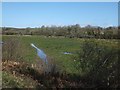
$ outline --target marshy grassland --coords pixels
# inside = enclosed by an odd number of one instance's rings
[[[100,87],[117,87],[117,75],[116,77],[117,72],[118,52],[119,52],[118,41],[117,39],[97,39],[89,38],[91,39],[77,38],[71,38],[57,37],[35,36],[27,35],[29,36],[23,35],[24,36],[8,35],[2,35],[2,40],[4,43],[2,47],[3,47],[3,59],[2,57],[3,63],[3,86],[4,88],[11,87],[20,88],[20,87],[24,88],[28,88],[33,87],[31,88],[46,87],[96,87],[97,85]],[[43,50],[46,54],[48,59],[49,65],[45,65],[42,61],[37,55],[37,51],[29,45],[33,43],[39,48]],[[73,54],[64,54],[64,52],[69,52]],[[49,71],[48,69],[47,67],[49,67]]]

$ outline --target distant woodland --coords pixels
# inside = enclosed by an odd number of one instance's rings
[[[40,27],[34,28],[26,27],[28,28],[18,28],[6,27],[2,27],[2,34],[5,35],[42,35],[47,37],[60,36],[71,38],[93,38],[108,39],[120,39],[119,32],[120,34],[120,30],[119,29],[120,27],[113,27],[110,26],[105,28],[97,26],[94,26],[88,25],[84,27],[82,27],[78,24],[74,25],[64,26],[44,26],[44,25]]]

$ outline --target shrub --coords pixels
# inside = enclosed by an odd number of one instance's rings
[[[118,67],[118,49],[116,48],[109,47],[105,45],[101,45],[96,42],[93,40],[87,40],[89,41],[85,41],[81,47],[81,48],[77,53],[76,60],[77,58],[76,65],[77,63],[76,67],[79,71],[80,72],[82,77],[84,78],[84,82],[86,82],[86,84],[90,87],[97,87],[95,86],[102,87],[115,87],[119,84],[117,83],[118,73],[117,71]]]
[[[22,55],[23,49],[21,48],[21,44],[19,39],[17,38],[11,37],[5,40],[3,40],[4,44],[2,46],[2,60],[18,60],[22,59]]]

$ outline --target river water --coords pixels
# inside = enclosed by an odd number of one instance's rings
[[[47,64],[48,63],[47,56],[44,52],[44,51],[35,46],[32,42],[31,45],[31,46],[37,50],[37,54],[40,58],[41,60]]]

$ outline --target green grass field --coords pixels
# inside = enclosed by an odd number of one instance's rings
[[[73,39],[69,38],[57,37],[51,37],[47,38],[49,37],[39,36],[3,36],[3,43],[6,39],[10,39],[8,38],[13,37],[19,39],[22,46],[20,49],[23,50],[23,53],[21,53],[23,56],[24,61],[26,61],[30,63],[36,63],[36,59],[39,59],[40,60],[38,56],[37,55],[36,50],[30,46],[31,43],[35,44],[38,48],[42,49],[50,58],[53,58],[62,69],[63,70],[69,73],[76,73],[76,71],[74,67],[74,61],[72,57],[73,57],[74,54],[75,56],[76,51],[80,49],[80,47],[83,42],[83,41],[88,40],[90,39],[71,38]],[[107,40],[101,39],[103,40],[97,39],[91,39],[89,40],[93,40],[101,44],[101,45],[105,45],[109,47],[116,47],[117,45],[117,40]],[[73,53],[73,55],[65,55],[64,52],[69,52]]]
[[[6,47],[10,53],[9,54],[13,53],[16,54],[12,56],[18,55],[17,54],[17,52],[21,52],[18,54],[23,58],[19,60],[11,60],[7,62],[4,62],[3,67],[3,83],[3,87],[18,87],[16,88],[25,87],[38,87],[36,86],[43,87],[53,87],[50,85],[54,85],[55,84],[54,79],[51,79],[55,76],[54,75],[49,77],[43,75],[43,77],[40,73],[39,69],[35,68],[33,68],[29,65],[34,64],[38,64],[39,67],[39,65],[42,60],[37,56],[37,52],[36,51],[30,44],[32,43],[36,45],[37,47],[41,49],[47,54],[48,58],[48,62],[52,59],[59,68],[58,72],[65,73],[73,76],[69,76],[69,80],[70,78],[72,79],[68,82],[74,83],[74,79],[76,83],[76,79],[75,78],[81,77],[82,74],[84,78],[84,75],[81,71],[76,68],[76,64],[77,65],[79,64],[76,62],[74,57],[77,55],[77,51],[80,51],[81,54],[82,52],[81,53],[82,48],[83,44],[85,41],[96,42],[102,49],[102,46],[104,46],[108,48],[106,52],[106,53],[109,52],[109,48],[113,50],[119,49],[118,44],[118,40],[110,39],[91,39],[77,38],[73,38],[55,37],[35,36],[10,36],[6,35],[2,37],[2,41],[4,42],[3,46],[8,46],[3,48],[3,56],[4,58],[7,54],[4,50]],[[15,38],[18,41],[17,44],[21,46],[16,49],[15,50],[14,43],[17,41],[14,42]],[[61,78],[64,87],[64,83],[66,83],[67,85],[65,86],[67,86],[71,85],[69,83],[68,85],[64,78]],[[95,60],[91,58],[95,58],[97,57],[93,55],[92,57],[88,58],[87,57],[88,61]],[[63,53],[65,52],[70,52],[73,54],[71,55],[67,55]],[[13,61],[20,62],[20,63],[17,67]],[[114,62],[116,61],[117,57],[114,58],[109,60],[113,60],[111,61]],[[84,47],[84,49],[90,51],[88,47],[89,47],[89,42],[88,45],[85,49]],[[96,55],[96,53],[93,53],[98,51],[92,51],[94,52],[92,53]],[[59,83],[60,85],[59,79],[56,79]],[[14,75],[14,70],[17,73],[15,74]],[[18,59],[18,56],[16,56],[16,59]],[[89,75],[89,72],[84,72],[84,73],[88,73]],[[108,54],[103,54],[103,56],[106,55]],[[43,82],[43,85],[40,84],[42,84],[41,81]],[[93,63],[94,65],[94,62],[90,63],[92,64]],[[109,65],[111,62],[109,62],[108,67]],[[101,63],[100,61],[98,64]],[[13,38],[13,43],[12,41]],[[12,44],[13,44],[13,45],[9,45]],[[43,80],[45,79],[46,81]],[[12,47],[12,51],[11,49]],[[35,80],[34,78],[35,76]]]

